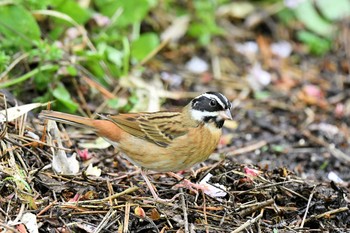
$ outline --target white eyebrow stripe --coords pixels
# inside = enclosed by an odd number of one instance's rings
[[[219,113],[217,112],[212,112],[196,110],[192,109],[191,111],[191,115],[194,120],[199,121],[203,121],[204,117],[211,117],[209,116],[213,117],[218,116]]]
[[[198,97],[202,97],[203,96],[209,99],[213,99],[213,98],[220,104],[223,109],[225,109],[227,108],[225,107],[229,105],[226,105],[220,100],[220,98],[213,94],[209,94],[205,93],[201,95]],[[221,94],[219,95],[223,96],[224,100],[225,99],[227,98]]]
[[[230,102],[223,94],[219,93],[223,98],[224,99],[226,100],[226,104],[228,104],[225,106],[230,106]]]

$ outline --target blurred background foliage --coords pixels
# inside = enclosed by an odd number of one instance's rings
[[[80,108],[70,93],[72,82],[67,81],[66,77],[89,77],[106,89],[113,90],[121,79],[127,79],[131,72],[136,70],[141,72],[145,69],[147,60],[171,42],[172,38],[162,38],[162,34],[178,18],[185,16],[189,23],[184,28],[184,36],[178,36],[174,43],[193,43],[197,49],[205,49],[217,37],[225,37],[229,30],[221,22],[221,17],[226,17],[231,25],[243,26],[256,31],[256,20],[261,23],[267,16],[285,25],[291,33],[291,38],[305,45],[312,56],[323,55],[332,49],[332,40],[343,17],[350,16],[350,4],[348,0],[320,0],[316,1],[306,0],[269,0],[247,1],[211,0],[210,1],[196,0],[191,1],[139,0],[118,1],[112,0],[2,0],[0,6],[0,89],[7,89],[17,96],[27,96],[29,102],[56,100],[53,108],[74,113]],[[131,94],[126,102],[118,104],[118,99],[111,99],[108,104],[123,111],[127,111],[138,102],[138,97]]]

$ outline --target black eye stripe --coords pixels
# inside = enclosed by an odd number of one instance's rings
[[[224,110],[221,104],[212,105],[209,103],[213,100],[211,99],[210,99],[205,96],[200,96],[192,101],[192,108],[196,110],[203,111],[213,112],[220,111]]]
[[[231,104],[226,97],[221,94],[222,93],[214,92],[207,92],[192,100],[192,107],[195,109],[202,111],[208,111],[212,112],[215,111],[222,111],[222,110],[231,108]],[[213,101],[211,100],[215,100],[217,104],[216,103],[217,106],[212,105],[210,101]]]

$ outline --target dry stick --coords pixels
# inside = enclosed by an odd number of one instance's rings
[[[124,192],[117,193],[111,196],[107,197],[103,199],[101,199],[101,201],[105,201],[114,199],[124,195],[127,194],[137,191],[139,188],[135,186],[136,187],[131,187],[123,191]]]
[[[280,184],[284,184],[292,182],[304,183],[303,181],[293,180],[289,180],[291,181],[286,181],[264,185],[260,186],[257,186],[249,190],[239,192],[240,195],[246,193],[252,192],[252,191],[261,189],[263,188],[276,186]],[[258,178],[265,182],[271,182],[267,180],[260,176],[255,177],[251,176],[248,175],[242,172],[231,170],[233,171],[229,171],[229,172],[243,176],[245,176],[253,179],[254,178]],[[304,199],[304,200],[308,200],[309,199],[296,192],[290,189],[283,186],[280,187],[280,188],[292,193]]]
[[[254,151],[266,145],[267,145],[267,141],[263,140],[261,141],[260,141],[254,144],[238,149],[231,152],[229,152],[225,155],[227,156],[238,155],[253,151]]]
[[[156,48],[143,59],[135,68],[136,69],[137,69],[142,66],[146,63],[152,58],[161,50],[167,45],[170,40],[169,39],[165,39],[167,40],[162,41],[160,45],[156,46],[158,47]]]
[[[188,209],[190,209],[202,214],[204,215],[202,216],[206,215],[212,218],[216,218],[219,219],[226,218],[224,219],[228,221],[232,218],[226,217],[224,217],[220,215],[216,214],[215,214],[208,212],[205,213],[201,210],[190,208]]]
[[[112,93],[107,89],[97,82],[93,80],[86,76],[84,76],[83,79],[89,86],[94,88],[98,90],[105,98],[109,99],[116,98],[115,93]]]
[[[114,191],[112,185],[113,184],[111,184],[109,179],[106,180],[106,185],[108,189],[109,195],[110,196],[114,195]],[[113,206],[113,200],[111,199],[109,199],[110,205]]]
[[[25,53],[21,55],[14,60],[0,75],[0,81],[3,78],[22,60],[28,57],[29,55],[29,53]]]
[[[17,144],[18,146],[11,147],[9,150],[11,149],[13,150],[18,148],[22,148],[22,146],[30,146],[36,143],[39,145],[41,145],[51,147],[55,149],[67,151],[69,152],[73,150],[71,149],[66,148],[50,145],[49,144],[39,140],[25,136],[21,136],[14,134],[9,133],[10,138],[16,137],[16,139],[23,141],[28,140],[26,141],[31,141],[23,144]]]
[[[306,130],[302,132],[304,136],[307,137],[313,142],[325,147],[331,154],[339,160],[345,163],[349,164],[350,162],[350,156],[346,154],[342,151],[336,148],[335,147],[335,146],[330,144],[324,140],[313,135],[310,131]]]
[[[243,218],[244,217],[254,212],[267,206],[269,206],[273,204],[274,203],[274,199],[272,198],[270,199],[269,199],[265,201],[257,203],[255,205],[243,210],[239,212],[238,213],[239,216]]]
[[[205,224],[206,232],[208,233],[209,231],[208,226],[207,215],[206,200],[204,192],[202,192],[203,200],[203,211]]]
[[[131,203],[127,202],[125,208],[125,215],[124,220],[123,233],[127,233],[128,232],[128,228],[130,213],[130,204]]]
[[[311,217],[305,220],[305,222],[311,221],[312,220],[321,218],[326,216],[330,216],[330,215],[346,211],[350,210],[349,209],[348,207],[343,207],[333,210],[331,210],[315,216],[311,216]]]
[[[127,194],[134,192],[140,188],[136,187],[131,187],[123,191],[124,192],[117,193],[113,195],[102,199],[98,199],[85,201],[74,202],[70,203],[71,202],[66,203],[62,203],[63,206],[68,205],[77,204],[75,205],[85,204],[102,203],[106,202],[124,195]]]
[[[13,223],[18,224],[24,213],[26,204],[22,203],[19,211],[16,218],[15,219],[14,221],[13,219]]]
[[[57,203],[57,200],[55,200],[52,202],[38,213],[37,216],[37,217],[41,215],[51,208],[51,207]]]
[[[65,228],[64,232],[68,231],[70,233],[73,231],[69,228],[69,224],[67,224],[63,218],[61,217],[63,216],[58,216],[58,218],[63,224],[63,225]]]
[[[110,209],[104,217],[100,223],[96,228],[94,231],[94,233],[96,233],[100,232],[100,231],[105,229],[105,227],[109,221],[109,219],[113,218],[114,216],[117,212],[118,211]]]
[[[253,219],[251,219],[244,223],[244,224],[237,228],[233,231],[230,233],[237,233],[242,231],[251,225],[255,223],[262,218],[263,214],[263,212],[261,212],[258,216]]]
[[[182,194],[181,197],[181,204],[183,212],[183,217],[185,222],[184,226],[185,224],[185,233],[189,233],[189,229],[188,216],[186,204],[184,196],[184,193],[182,188],[180,188],[180,193]]]
[[[295,191],[283,186],[277,186],[280,188],[293,194],[299,196],[299,197],[305,199],[303,200],[308,200],[308,198],[304,197],[304,196],[296,192]],[[260,187],[256,187],[251,190],[247,190],[250,191],[251,191],[263,188],[261,185]],[[279,184],[277,183],[273,184],[270,185],[272,186],[276,186]],[[288,183],[288,181],[283,181],[285,182],[279,182],[282,183]]]
[[[87,102],[80,88],[79,87],[79,86],[76,79],[73,78],[72,81],[75,88],[77,92],[78,96],[78,97],[80,100],[82,104],[82,106],[85,110],[87,112],[88,116],[91,116],[91,112],[89,108],[88,107]],[[84,111],[83,110],[79,108],[80,111]]]
[[[0,133],[0,138],[2,141],[4,137],[5,138],[7,132],[8,124],[8,118],[7,105],[7,101],[6,96],[7,95],[3,94],[0,93],[1,94],[0,96],[2,96],[4,101],[5,115],[5,122],[3,130]],[[1,157],[4,154],[0,154]]]
[[[316,186],[314,186],[313,190],[312,190],[310,195],[309,198],[305,212],[305,213],[302,220],[300,227],[301,228],[303,228],[307,215],[307,213],[308,213],[311,202],[312,199],[315,191]]]

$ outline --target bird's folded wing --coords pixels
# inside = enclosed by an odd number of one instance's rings
[[[122,129],[128,133],[132,135],[154,143],[162,147],[167,147],[174,139],[187,133],[188,132],[188,128],[184,126],[181,121],[181,113],[175,112],[155,112],[157,113],[152,113],[122,114],[114,116],[109,116],[108,119],[112,120],[116,124]]]

